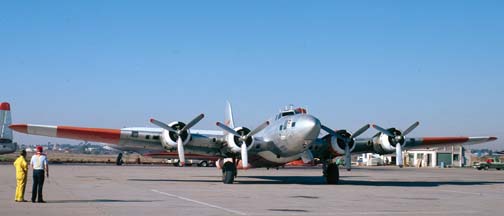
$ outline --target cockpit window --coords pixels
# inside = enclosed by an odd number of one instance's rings
[[[284,112],[282,113],[282,117],[286,116],[295,115],[295,112],[290,111],[288,112]]]

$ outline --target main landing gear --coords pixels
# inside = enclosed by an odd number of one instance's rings
[[[339,169],[337,164],[330,162],[326,162],[328,163],[324,163],[323,168],[323,174],[326,179],[327,184],[338,184],[339,182]]]
[[[233,162],[227,161],[229,162],[225,162],[222,168],[222,180],[224,184],[233,184],[234,180],[234,179],[237,175],[237,171],[236,164]]]

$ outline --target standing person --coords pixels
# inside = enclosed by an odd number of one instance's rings
[[[26,185],[27,179],[28,165],[25,158],[26,158],[26,152],[23,148],[20,153],[19,157],[15,160],[14,165],[16,169],[16,176],[17,184],[16,188],[15,201],[18,202],[26,202],[25,198],[24,200],[24,196]]]
[[[37,146],[36,149],[36,154],[32,156],[30,163],[30,164],[33,169],[33,179],[32,196],[31,201],[34,203],[38,197],[38,203],[46,203],[44,202],[42,193],[43,191],[44,177],[44,173],[47,178],[49,178],[49,174],[48,163],[46,155],[42,154],[43,150],[42,146]]]

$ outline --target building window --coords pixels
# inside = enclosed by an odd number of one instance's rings
[[[459,161],[460,160],[459,155],[460,154],[453,154],[453,160],[455,161]]]

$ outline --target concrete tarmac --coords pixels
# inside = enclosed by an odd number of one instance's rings
[[[215,168],[152,166],[70,165],[50,165],[50,178],[45,182],[44,197],[47,203],[14,203],[15,185],[15,171],[13,165],[0,165],[0,215],[165,215],[408,215],[502,215],[504,202],[504,171],[480,171],[468,168],[462,169],[405,168],[387,167],[356,168],[349,172],[341,169],[341,185],[326,185],[319,169],[312,168],[262,169],[240,170],[235,184],[225,186],[221,181],[221,172]],[[25,198],[30,201],[31,193],[32,175],[30,170]]]

